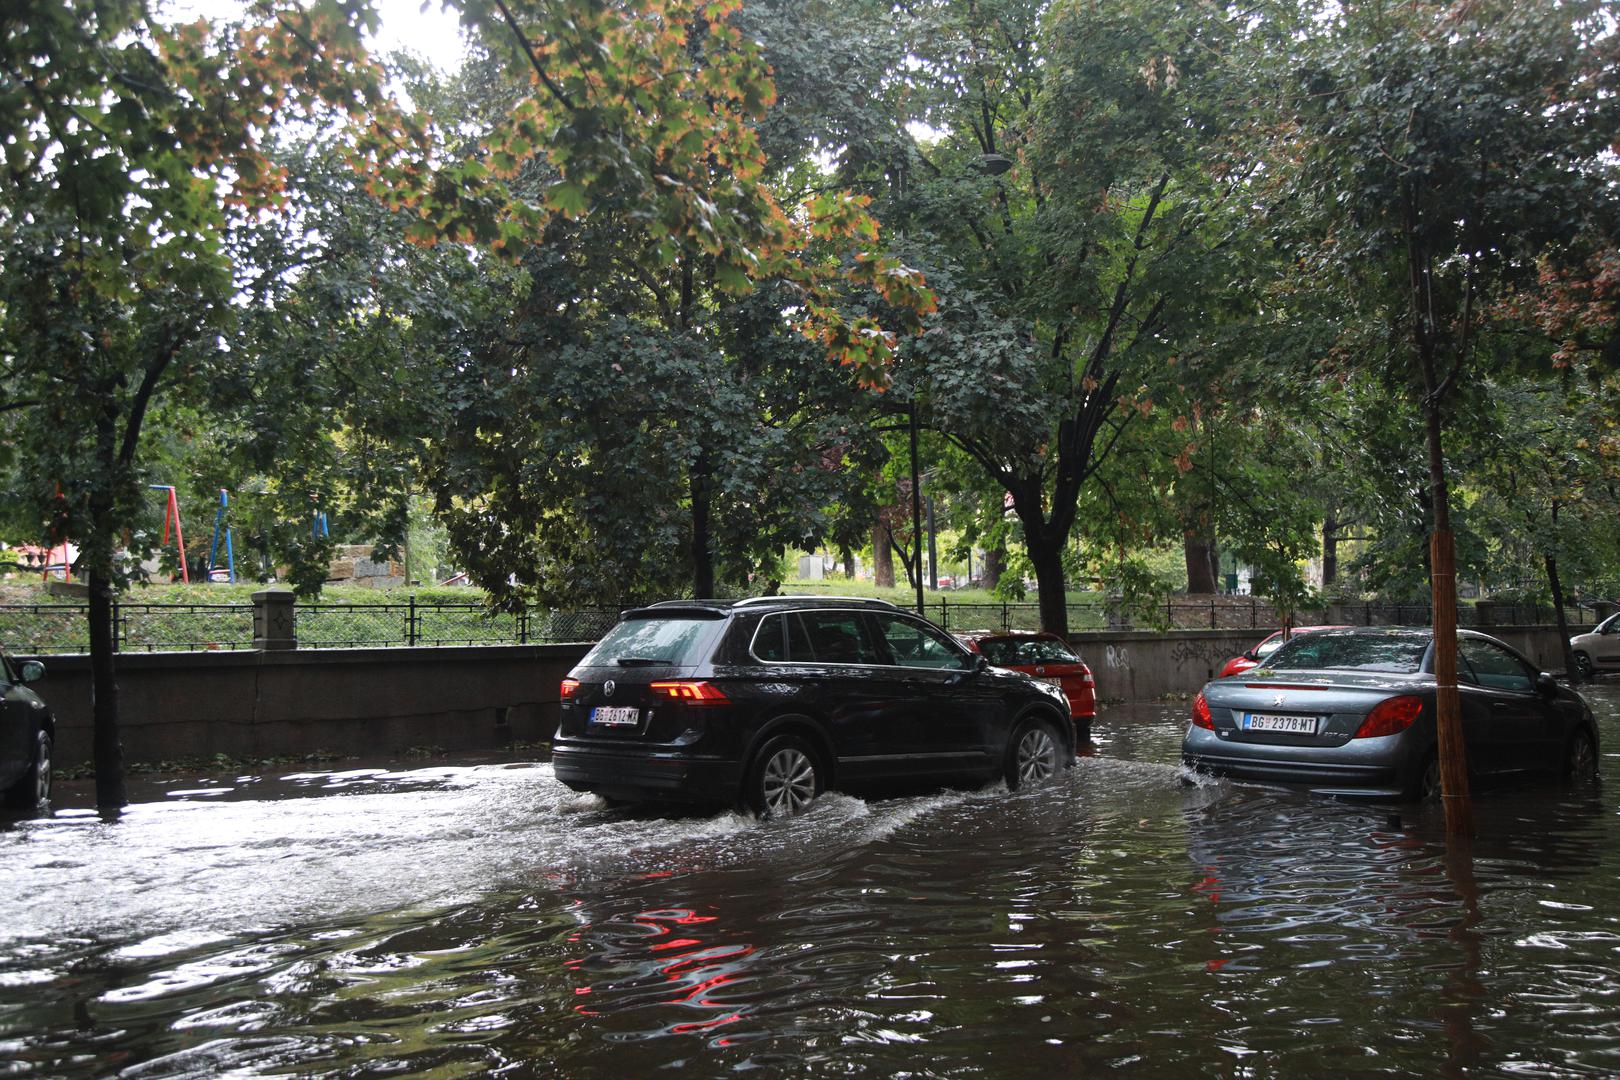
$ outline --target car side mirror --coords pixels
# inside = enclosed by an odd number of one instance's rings
[[[1535,683],[1536,691],[1543,696],[1552,697],[1557,695],[1557,684],[1555,678],[1549,673],[1544,671],[1537,674]]]
[[[1259,655],[1253,650],[1248,650],[1241,655],[1246,659],[1253,662],[1259,662]]]
[[[44,664],[36,660],[30,660],[22,663],[19,669],[19,682],[25,684],[35,682],[44,678],[46,671]]]

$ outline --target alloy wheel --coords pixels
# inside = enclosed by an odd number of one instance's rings
[[[778,750],[766,763],[762,777],[763,802],[769,816],[789,816],[803,810],[816,796],[816,777],[814,762],[799,749],[789,746]]]
[[[1578,783],[1590,781],[1597,776],[1598,764],[1596,749],[1591,739],[1586,734],[1577,734],[1572,741],[1567,757],[1566,770],[1570,780]]]
[[[1590,680],[1595,674],[1593,662],[1588,654],[1584,652],[1575,652],[1576,665],[1582,680]]]
[[[1058,751],[1056,742],[1047,728],[1041,724],[1036,724],[1024,732],[1017,745],[1016,769],[1020,785],[1047,779],[1058,770]]]
[[[41,732],[37,738],[36,748],[35,785],[36,805],[49,802],[52,788],[52,766],[51,757],[52,743],[48,734]]]

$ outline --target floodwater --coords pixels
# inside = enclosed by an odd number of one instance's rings
[[[1000,787],[876,802],[830,795],[801,818],[761,824],[729,813],[667,818],[615,810],[561,788],[545,764],[342,770],[142,786],[138,803],[112,821],[65,803],[53,815],[0,822],[0,1075],[186,1077],[275,1075],[756,1076],[1051,1077],[1104,1068],[1152,1076],[1617,1074],[1620,1064],[1620,682],[1588,691],[1604,733],[1606,787],[1578,792],[1543,783],[1481,796],[1472,857],[1448,856],[1438,808],[1354,805],[1234,782],[1186,783],[1176,764],[1185,706],[1113,708],[1095,725],[1100,749],[1051,785],[1010,795]]]

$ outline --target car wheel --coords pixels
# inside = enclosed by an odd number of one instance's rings
[[[52,788],[52,773],[51,756],[53,743],[50,734],[43,729],[36,733],[33,756],[29,767],[5,793],[3,799],[5,806],[17,808],[34,808],[49,801]]]
[[[1574,655],[1575,663],[1580,677],[1583,681],[1590,680],[1595,675],[1595,668],[1589,655],[1582,651],[1576,651]]]
[[[801,738],[784,734],[769,740],[756,756],[748,773],[744,795],[744,803],[760,818],[790,817],[802,811],[825,790],[825,780],[814,751]]]
[[[1058,771],[1062,764],[1062,748],[1060,740],[1051,726],[1042,720],[1028,721],[1017,729],[1009,745],[1004,771],[1007,785],[1010,790],[1016,790],[1025,785],[1037,783],[1048,779]]]
[[[1437,801],[1441,796],[1441,784],[1437,753],[1430,750],[1408,790],[1408,796],[1415,801],[1426,802]]]
[[[1584,730],[1577,732],[1572,736],[1566,749],[1563,776],[1566,781],[1573,784],[1589,783],[1595,780],[1598,774],[1598,760],[1596,747],[1590,734]]]

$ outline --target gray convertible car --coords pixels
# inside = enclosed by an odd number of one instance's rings
[[[1253,670],[1209,682],[1197,696],[1182,750],[1184,764],[1198,771],[1244,779],[1296,783],[1325,794],[1416,799],[1436,793],[1438,783],[1432,631],[1406,628],[1354,628],[1322,631],[1294,639]],[[1478,776],[1535,771],[1567,776],[1591,776],[1596,774],[1598,737],[1591,710],[1580,695],[1562,686],[1505,643],[1473,631],[1459,631],[1459,691],[1470,772]]]

